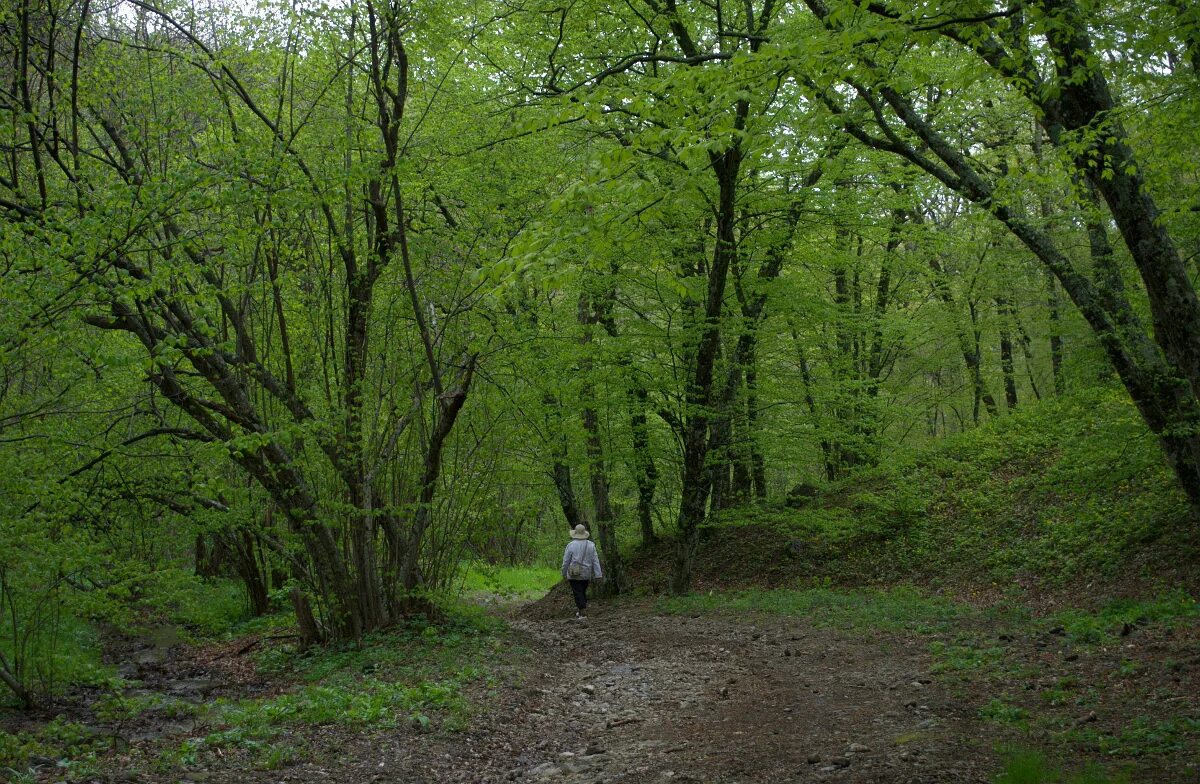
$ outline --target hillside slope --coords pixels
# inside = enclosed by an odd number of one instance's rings
[[[1122,391],[1099,388],[1031,406],[917,453],[819,489],[813,498],[761,508],[729,510],[711,520],[702,535],[694,583],[697,590],[805,583],[851,585],[909,582],[993,591],[1013,587],[1071,593],[1075,601],[1155,591],[1166,585],[1195,589],[1200,537],[1155,441]],[[634,556],[633,571],[638,587],[655,591],[665,589],[672,549],[669,543]]]

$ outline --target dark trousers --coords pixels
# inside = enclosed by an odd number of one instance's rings
[[[589,584],[589,580],[577,579],[570,579],[569,582],[573,593],[576,606],[578,610],[583,611],[587,605],[587,589]]]

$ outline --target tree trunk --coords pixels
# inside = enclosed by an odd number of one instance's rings
[[[610,503],[608,475],[604,457],[603,443],[596,406],[594,385],[591,377],[594,367],[589,351],[594,338],[593,329],[601,317],[600,309],[585,292],[580,297],[578,308],[578,319],[583,330],[582,339],[585,355],[581,363],[581,374],[584,380],[581,395],[583,402],[581,417],[587,437],[586,442],[594,518],[598,543],[604,554],[606,581],[603,589],[606,594],[617,595],[627,588],[625,570],[617,542],[615,524]]]
[[[1009,325],[1013,314],[1011,303],[1004,297],[996,297],[996,303],[1001,322],[999,332],[1001,365],[1004,383],[1007,410],[1012,411],[1017,407],[1018,401],[1013,344]]]
[[[708,284],[701,329],[685,397],[686,404],[683,449],[682,488],[676,554],[671,583],[672,594],[685,594],[689,589],[699,527],[704,521],[710,488],[710,476],[707,465],[710,416],[708,410],[713,398],[713,372],[719,346],[725,289],[729,270],[736,258],[737,248],[735,229],[737,180],[741,163],[741,150],[736,142],[723,152],[711,154],[711,165],[718,181],[719,195],[717,207],[716,240],[708,276]],[[745,101],[738,101],[738,113],[743,124],[748,108]]]
[[[998,414],[998,407],[987,386],[983,377],[980,357],[979,332],[976,326],[976,320],[973,303],[969,303],[969,313],[972,325],[970,332],[963,326],[957,312],[956,302],[946,274],[936,257],[931,257],[929,263],[930,267],[934,273],[934,286],[939,296],[950,311],[956,325],[956,332],[961,351],[968,374],[972,381],[972,389],[974,398],[973,411],[973,419],[978,424],[981,403],[985,406],[989,414],[994,417]]]
[[[297,622],[301,649],[305,649],[321,642],[323,638],[320,628],[313,613],[308,597],[296,586],[291,589],[290,596]]]
[[[1048,339],[1050,352],[1052,376],[1055,395],[1062,396],[1065,390],[1065,381],[1063,373],[1063,360],[1064,354],[1060,323],[1060,311],[1061,305],[1059,293],[1059,284],[1051,272],[1047,268],[1046,272],[1047,292],[1047,303],[1049,326],[1049,334]]]
[[[36,707],[37,701],[33,692],[22,683],[13,673],[9,667],[6,659],[0,662],[0,678],[21,703],[23,709],[27,711]]]
[[[254,536],[249,530],[243,529],[228,534],[233,543],[232,549],[235,554],[236,569],[246,589],[253,616],[261,616],[267,614],[270,609],[269,596],[265,571],[260,561],[257,545]]]
[[[652,516],[654,496],[657,482],[657,469],[650,448],[650,436],[647,417],[648,393],[644,386],[634,381],[629,392],[630,421],[633,461],[633,471],[638,493],[638,501],[637,506],[643,546],[649,546],[657,542],[658,538],[654,530]]]
[[[1057,145],[1076,145],[1075,132],[1083,134],[1087,148],[1076,157],[1076,165],[1107,204],[1140,273],[1149,300],[1156,340],[1169,360],[1190,384],[1194,396],[1200,396],[1200,301],[1175,244],[1170,237],[1118,118],[1117,108],[1089,38],[1087,21],[1074,0],[1042,0],[1042,6],[1054,23],[1047,26],[1047,38],[1056,55],[1061,95],[1053,106],[1042,97],[1048,111],[1042,117],[1051,141]]]

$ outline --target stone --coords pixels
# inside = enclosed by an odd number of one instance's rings
[[[871,751],[870,747],[860,743],[851,743],[847,749],[847,753],[866,753]]]

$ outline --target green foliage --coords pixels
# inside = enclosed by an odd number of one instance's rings
[[[48,619],[35,615],[24,619],[29,625],[17,635],[0,635],[0,652],[10,661],[19,662],[19,673],[30,687],[48,695],[58,694],[70,686],[80,684],[103,686],[110,684],[114,676],[113,667],[102,662],[99,635],[92,625],[71,615],[65,609],[59,609],[55,617]],[[6,692],[0,694],[0,704],[15,705],[14,696]]]
[[[1069,773],[1050,762],[1042,752],[1031,750],[1009,750],[1004,753],[1005,759],[1003,772],[993,779],[995,784],[1128,784],[1131,780],[1124,774],[1110,774],[1098,765],[1092,764],[1081,772]]]
[[[1064,739],[1096,748],[1106,756],[1114,758],[1135,758],[1153,755],[1166,755],[1194,749],[1200,741],[1200,718],[1177,716],[1162,718],[1144,715],[1135,716],[1113,733],[1088,726],[1069,730],[1064,734]]]
[[[206,736],[205,743],[211,747],[236,745],[244,740],[270,738],[280,726],[301,725],[318,726],[336,724],[370,727],[394,727],[404,719],[428,722],[427,712],[444,712],[451,723],[461,721],[466,711],[466,703],[461,694],[462,683],[474,674],[468,669],[444,681],[423,681],[410,686],[366,676],[326,678],[321,685],[309,685],[296,692],[258,701],[214,706],[211,718],[228,728]]]
[[[227,633],[250,616],[244,587],[235,581],[227,579],[205,580],[186,570],[177,568],[167,568],[151,572],[141,581],[139,592],[145,605],[153,609],[153,613],[172,623],[182,626],[199,637],[216,637]]]
[[[1058,611],[1051,618],[1052,623],[1062,628],[1071,640],[1085,644],[1097,644],[1108,643],[1138,627],[1153,623],[1173,628],[1179,628],[1200,618],[1200,603],[1183,591],[1175,590],[1150,599],[1141,600],[1127,599],[1113,600],[1093,612],[1075,608]]]
[[[468,596],[495,595],[508,599],[525,600],[532,599],[544,594],[560,580],[561,576],[557,568],[546,566],[497,566],[476,562],[466,564],[462,571],[461,591]]]
[[[36,730],[16,733],[0,732],[0,774],[6,768],[19,774],[27,771],[33,758],[54,759],[68,769],[83,771],[94,758],[109,747],[111,739],[101,736],[82,724],[65,720],[61,715]]]
[[[997,723],[1025,727],[1029,716],[1027,711],[1021,707],[1012,705],[1000,698],[993,698],[979,710],[979,714],[982,719]]]
[[[288,646],[270,646],[254,654],[260,671],[298,681],[298,688],[276,696],[247,700],[220,700],[197,709],[196,719],[212,730],[200,738],[190,739],[162,754],[158,764],[165,770],[204,763],[205,756],[223,750],[238,750],[249,755],[255,767],[271,770],[291,764],[308,754],[300,739],[318,727],[336,725],[361,729],[406,726],[421,730],[459,731],[466,728],[472,708],[465,690],[471,683],[488,682],[491,663],[520,652],[506,637],[504,624],[472,607],[446,613],[437,623],[418,617],[395,630],[368,636],[358,643],[299,652]]]

